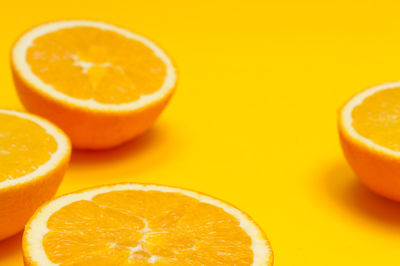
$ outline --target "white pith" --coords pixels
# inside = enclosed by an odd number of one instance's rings
[[[400,157],[400,151],[395,151],[380,145],[365,137],[361,135],[356,131],[352,125],[353,122],[352,113],[355,107],[361,104],[367,98],[371,96],[380,91],[396,88],[400,88],[400,81],[395,82],[391,82],[376,86],[361,92],[353,97],[344,107],[342,110],[341,115],[343,125],[349,135],[355,139],[357,139],[369,147],[375,150],[389,154],[396,157]]]
[[[47,134],[51,135],[55,140],[57,144],[57,150],[53,153],[48,161],[44,164],[40,166],[34,171],[24,176],[19,177],[14,179],[8,179],[0,182],[0,189],[6,188],[16,185],[31,181],[34,179],[44,175],[53,169],[60,164],[61,160],[68,154],[69,150],[69,142],[67,138],[58,129],[48,122],[42,119],[27,113],[19,112],[17,111],[0,109],[0,114],[5,114],[25,119],[33,122],[37,124],[45,130]]]
[[[42,244],[43,237],[49,230],[46,223],[53,213],[67,205],[80,200],[90,200],[95,196],[99,194],[115,191],[133,190],[146,191],[157,191],[173,193],[179,193],[196,199],[202,202],[210,204],[221,208],[227,213],[235,217],[240,222],[240,226],[245,230],[252,240],[252,249],[254,253],[254,261],[252,265],[256,266],[267,265],[271,259],[271,251],[267,241],[258,226],[253,223],[248,217],[239,210],[214,198],[191,191],[170,187],[155,185],[127,184],[116,184],[118,185],[106,186],[82,192],[69,194],[56,199],[43,206],[36,214],[35,218],[31,221],[30,225],[25,233],[26,244],[27,244],[26,250],[29,250],[29,256],[31,260],[41,266],[58,265],[51,262],[44,251]]]
[[[170,59],[160,48],[147,38],[124,29],[102,22],[82,20],[72,20],[68,21],[63,21],[53,22],[41,25],[34,28],[22,36],[15,45],[12,51],[12,58],[14,65],[23,78],[33,85],[33,87],[41,91],[45,94],[59,101],[67,103],[81,108],[102,111],[130,111],[138,109],[163,98],[171,92],[175,86],[176,80],[176,71]],[[33,43],[35,39],[43,35],[66,28],[81,27],[79,26],[92,27],[115,32],[131,39],[141,42],[151,49],[157,57],[161,59],[166,64],[166,76],[161,88],[151,94],[143,95],[137,100],[129,103],[113,104],[107,104],[98,102],[93,99],[85,100],[74,98],[56,90],[52,85],[45,83],[33,73],[30,66],[26,60],[26,53],[28,49]]]

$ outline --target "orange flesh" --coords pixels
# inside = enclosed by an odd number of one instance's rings
[[[355,107],[352,113],[353,121],[353,128],[361,135],[380,145],[395,151],[400,151],[400,88],[394,88],[380,91],[369,97],[364,100],[363,103]]]
[[[141,95],[151,94],[160,89],[166,75],[166,66],[159,58],[155,56],[153,51],[140,42],[113,32],[90,27],[75,27],[63,29],[38,37],[27,51],[26,59],[31,68],[33,73],[45,83],[52,85],[54,89],[72,97],[85,100],[93,99],[98,102],[108,104],[126,103],[138,100]]]
[[[64,207],[53,214],[48,221],[47,226],[50,231],[44,236],[43,244],[45,252],[51,261],[60,265],[251,265],[253,261],[253,253],[251,249],[251,239],[239,225],[238,221],[232,216],[219,208],[180,194],[151,191],[116,191],[97,195],[91,201],[85,200],[78,201]]]
[[[57,143],[51,135],[47,134],[45,130],[35,123],[31,121],[14,116],[1,113],[0,114],[0,182],[8,179],[12,179],[24,176],[34,171],[50,159],[52,153],[56,151],[57,147]]]

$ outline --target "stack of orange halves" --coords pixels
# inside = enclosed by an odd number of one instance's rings
[[[269,244],[263,232],[249,216],[227,203],[204,194],[177,188],[157,185],[128,183],[101,186],[65,195],[49,201],[54,195],[68,167],[71,148],[96,150],[110,148],[128,141],[146,131],[153,123],[171,98],[176,84],[176,70],[170,58],[150,40],[126,30],[102,22],[84,21],[59,21],[38,26],[23,34],[13,46],[11,60],[13,75],[18,94],[26,109],[36,115],[10,110],[0,110],[0,239],[6,238],[25,228],[23,240],[23,252],[25,265],[268,265],[272,265],[273,257]]]

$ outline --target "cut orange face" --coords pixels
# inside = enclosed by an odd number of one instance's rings
[[[176,81],[176,72],[169,57],[154,43],[142,36],[106,23],[90,21],[59,21],[38,26],[23,35],[16,43],[12,51],[12,66],[15,82],[19,96],[28,110],[46,117],[61,127],[70,137],[74,147],[85,149],[97,149],[113,147],[131,139],[147,130],[159,115],[172,95]]]
[[[70,144],[68,139],[63,132],[48,122],[38,117],[28,114],[20,112],[0,109],[0,228],[0,240],[10,236],[16,233],[22,229],[29,218],[38,207],[44,202],[50,199],[55,193],[61,181],[67,166],[70,154]]]
[[[24,258],[27,265],[109,265],[272,265],[272,251],[262,230],[244,213],[228,204],[221,201],[202,194],[177,188],[155,185],[127,184],[118,184],[95,188],[62,196],[46,204],[39,209],[26,226],[23,243]]]
[[[400,201],[400,94],[400,82],[394,82],[385,84],[368,89],[356,95],[349,101],[345,105],[340,112],[339,121],[339,129],[340,137],[345,156],[359,178],[371,189],[379,194],[392,199]]]

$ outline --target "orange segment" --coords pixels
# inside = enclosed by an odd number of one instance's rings
[[[58,91],[72,97],[85,100],[92,99],[101,103],[115,104],[126,103],[138,100],[140,96],[153,93],[161,87],[165,79],[166,73],[166,67],[160,58],[156,57],[153,51],[142,43],[111,31],[90,27],[75,27],[63,29],[38,37],[27,51],[26,60],[35,75]]]
[[[359,105],[355,107],[352,113],[353,123],[354,129],[361,135],[371,140],[377,144],[381,145],[395,151],[400,151],[400,88],[393,88],[386,90],[380,91],[367,98]]]
[[[22,229],[29,218],[39,206],[52,197],[55,193],[62,179],[68,163],[71,149],[69,141],[63,132],[47,121],[35,116],[25,113],[16,111],[0,109],[0,240],[8,237],[16,233]]]
[[[224,203],[200,194],[179,189],[152,185],[123,184],[94,189],[61,197],[45,206],[35,215],[27,226],[24,238],[24,253],[29,265],[46,265],[46,261],[38,255],[42,252],[32,248],[38,246],[38,242],[48,261],[60,265],[205,265],[272,265],[272,254],[263,233],[249,218],[238,210]]]
[[[123,253],[126,261],[133,261],[137,258],[149,259],[157,258],[155,265],[169,261],[173,261],[178,264],[189,261],[206,263],[211,265],[223,262],[228,264],[245,265],[250,265],[253,260],[253,253],[251,249],[251,239],[240,226],[236,219],[219,208],[175,193],[118,191],[101,194],[95,197],[90,201],[79,201],[71,204],[54,213],[50,218],[47,225],[51,232],[45,235],[43,246],[50,260],[61,265],[66,262],[66,258],[60,258],[59,254],[74,242],[78,241],[80,246],[92,247],[85,249],[85,253],[80,253],[83,257],[87,257],[87,252],[106,254],[111,249],[121,250],[126,249]],[[113,261],[118,261],[122,256],[115,251],[106,256]],[[79,254],[67,254],[74,257],[74,264],[78,265],[83,263],[79,258]],[[128,206],[115,206],[115,201],[124,200]],[[137,208],[137,198],[141,198],[145,205]],[[116,253],[116,258],[109,258]],[[99,249],[104,248],[104,253]],[[129,199],[133,198],[133,202]]]
[[[81,265],[91,256],[99,257],[101,262],[104,259],[116,262],[122,257],[128,258],[130,253],[129,247],[137,246],[139,241],[143,235],[139,231],[144,228],[144,224],[142,220],[134,216],[130,216],[114,210],[100,207],[96,204],[90,201],[79,201],[67,206],[55,213],[48,222],[47,226],[51,231],[44,236],[43,246],[50,260],[61,265],[66,261],[70,261],[72,256],[74,265]]]
[[[9,179],[17,178],[31,173],[50,159],[51,155],[57,150],[57,144],[53,137],[46,132],[44,128],[29,120],[9,115],[10,114],[0,113],[0,168],[0,182]]]

